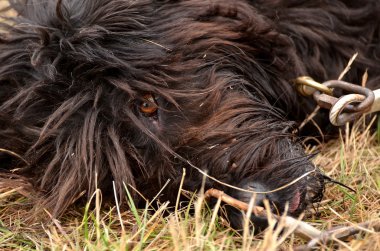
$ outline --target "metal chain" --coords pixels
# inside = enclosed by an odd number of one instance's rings
[[[321,83],[317,82],[311,78],[306,76],[303,76],[293,80],[299,93],[304,96],[313,96],[314,99],[320,107],[330,110],[329,118],[331,123],[336,126],[341,126],[348,122],[355,120],[364,114],[380,111],[380,89],[373,91],[365,87],[338,80],[332,80]],[[342,90],[349,94],[338,97],[333,96],[338,90]]]

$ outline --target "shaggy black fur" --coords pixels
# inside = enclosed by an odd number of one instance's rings
[[[19,154],[25,161],[5,153],[1,155],[3,173],[12,172],[29,178],[40,195],[35,204],[51,211],[57,217],[84,192],[89,197],[97,186],[106,193],[112,190],[112,180],[120,197],[124,198],[124,183],[136,188],[147,198],[153,198],[165,182],[170,181],[159,200],[176,199],[183,170],[187,170],[183,189],[195,191],[201,188],[202,176],[192,165],[198,167],[220,181],[239,187],[263,192],[278,188],[313,170],[307,177],[278,192],[258,195],[257,205],[266,197],[273,202],[274,210],[282,211],[287,201],[290,205],[290,214],[297,215],[309,204],[319,200],[323,190],[323,176],[310,161],[293,132],[297,122],[302,121],[316,104],[297,95],[290,80],[306,74],[320,81],[337,78],[352,55],[359,51],[359,57],[345,80],[359,83],[366,68],[370,76],[368,85],[374,87],[380,83],[379,46],[380,1],[376,0],[234,0],[155,0],[20,0],[11,2],[18,15],[1,21],[0,55],[0,147]],[[206,188],[218,188],[247,202],[252,195],[222,185],[211,179],[206,179]],[[230,211],[232,225],[240,227],[240,219],[232,217],[236,212]],[[321,116],[320,126],[325,127],[329,123]]]

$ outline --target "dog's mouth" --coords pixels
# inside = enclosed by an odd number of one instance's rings
[[[289,202],[289,212],[291,213],[295,213],[300,206],[301,202],[301,193],[297,190],[293,197]]]

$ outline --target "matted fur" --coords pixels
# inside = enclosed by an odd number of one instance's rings
[[[378,0],[305,1],[301,0],[210,0],[164,1],[142,0],[21,0],[10,2],[19,15],[2,21],[0,45],[0,147],[19,154],[26,162],[2,152],[2,173],[12,172],[28,179],[41,194],[35,204],[51,211],[54,216],[59,216],[82,194],[90,196],[97,186],[106,193],[111,191],[113,180],[121,200],[125,197],[124,183],[134,187],[147,198],[153,198],[165,183],[170,180],[159,200],[176,199],[183,169],[187,169],[184,190],[197,191],[202,185],[202,175],[187,163],[191,163],[222,182],[247,189],[266,191],[280,187],[315,169],[309,176],[278,192],[259,196],[258,203],[265,197],[269,198],[280,212],[289,201],[292,215],[297,215],[309,204],[319,200],[323,189],[323,177],[304,152],[294,131],[295,125],[311,112],[315,104],[297,95],[290,81],[299,76],[308,75],[320,81],[337,78],[352,55],[359,51],[358,59],[345,79],[359,84],[365,69],[369,74],[368,86],[380,86],[380,44],[379,40],[380,4]],[[153,95],[159,110],[149,117],[139,110],[147,94]],[[251,196],[207,179],[206,188],[219,188],[242,200],[248,201]],[[317,119],[322,127],[329,125],[323,115]],[[231,218],[235,226],[239,226],[239,219]],[[313,133],[307,130],[301,134]]]

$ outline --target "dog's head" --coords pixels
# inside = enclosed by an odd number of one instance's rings
[[[24,5],[13,3],[20,16],[3,25],[7,31],[0,40],[0,74],[1,78],[0,101],[0,133],[3,147],[20,154],[30,163],[23,169],[23,162],[12,163],[34,179],[34,183],[45,193],[44,205],[59,214],[84,191],[91,195],[96,186],[106,190],[114,179],[118,193],[123,195],[124,183],[136,187],[143,193],[155,192],[170,178],[175,185],[179,183],[183,168],[188,168],[185,189],[198,190],[203,178],[193,167],[201,169],[220,181],[243,188],[263,192],[286,186],[275,193],[263,194],[260,198],[268,197],[281,211],[289,201],[291,212],[295,214],[304,209],[306,204],[315,201],[322,188],[318,172],[304,153],[298,141],[292,133],[295,124],[284,116],[296,118],[302,108],[297,103],[297,97],[288,81],[304,72],[290,39],[276,31],[271,21],[244,1],[206,1],[200,0],[184,1],[118,0],[62,0],[56,1],[30,1]],[[209,179],[205,186],[227,188]],[[240,198],[251,196],[231,189],[230,193]],[[291,185],[286,185],[309,172],[310,174]]]

